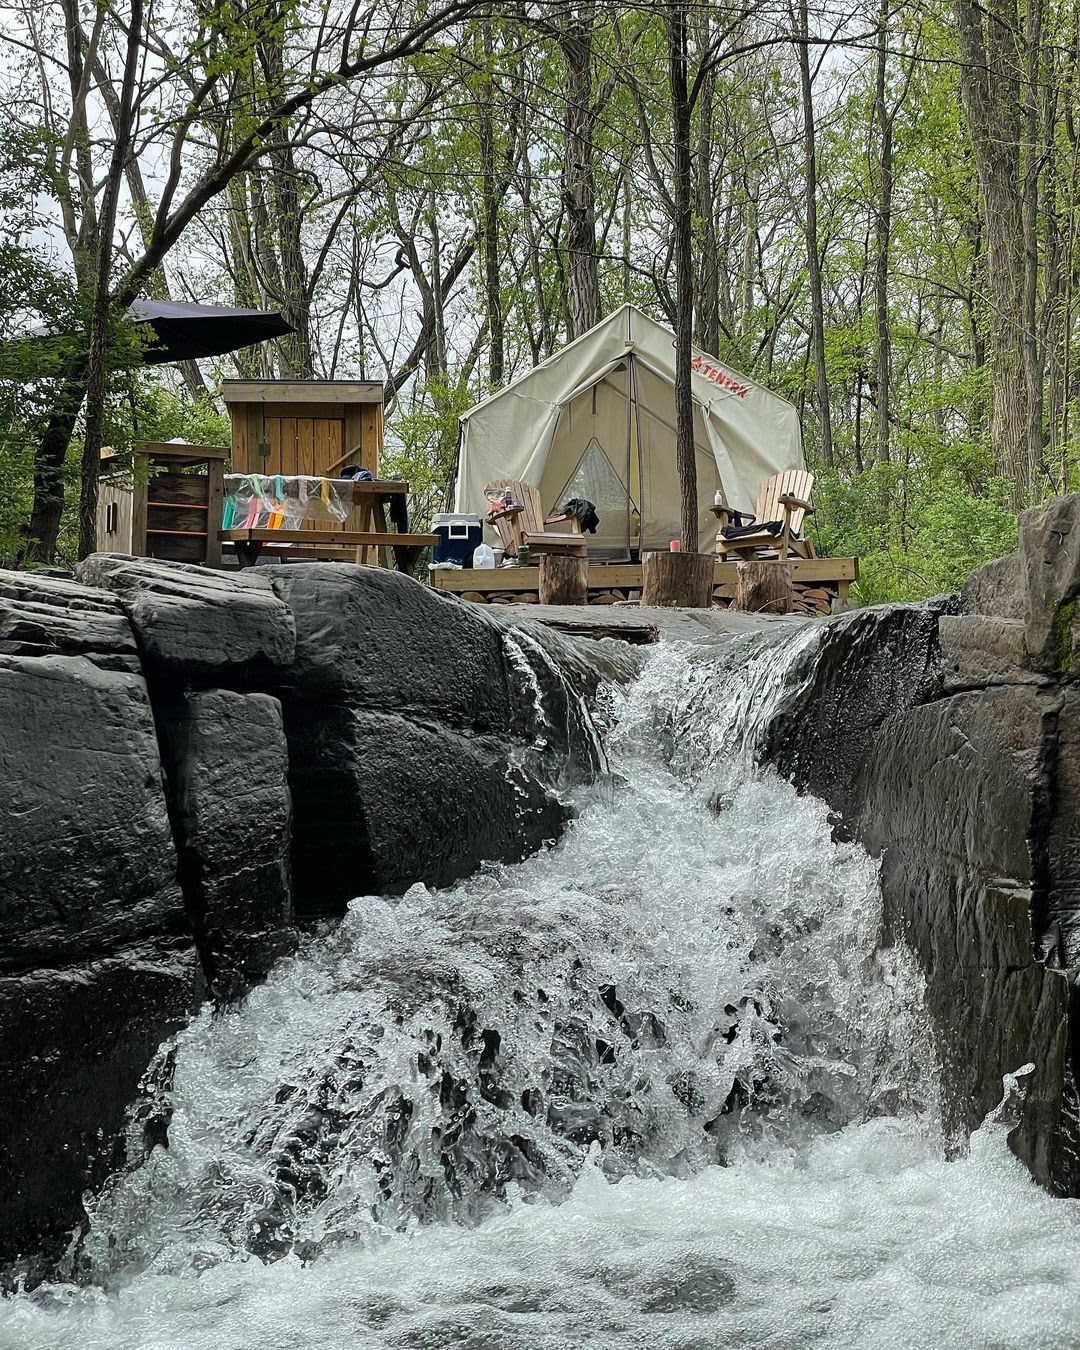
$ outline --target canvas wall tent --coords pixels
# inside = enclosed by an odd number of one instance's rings
[[[515,478],[539,487],[545,510],[551,513],[570,497],[583,497],[596,503],[602,526],[589,545],[591,557],[626,558],[631,548],[662,548],[679,535],[679,484],[675,461],[674,338],[672,331],[628,304],[507,387],[463,414],[455,502],[457,511],[485,511],[484,485],[498,478]],[[799,421],[795,406],[708,356],[695,352],[692,384],[700,514],[700,544],[709,550],[716,523],[710,511],[717,489],[729,506],[750,511],[758,484],[780,470],[805,467]]]

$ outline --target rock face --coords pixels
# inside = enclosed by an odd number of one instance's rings
[[[937,628],[939,615],[949,607],[944,600],[922,605],[899,605],[856,611],[839,617],[825,626],[818,646],[808,649],[791,677],[800,690],[768,728],[765,755],[802,788],[827,801],[846,823],[855,820],[863,790],[851,767],[866,763],[882,724],[895,709],[919,704],[932,696],[939,682]]]
[[[295,635],[289,613],[275,595],[269,582],[258,569],[229,574],[185,564],[164,564],[151,560],[112,554],[96,554],[79,566],[81,581],[116,594],[129,620],[147,671],[166,680],[257,681],[289,665],[295,652]]]
[[[183,1025],[207,993],[224,1000],[241,992],[297,941],[292,912],[339,912],[355,896],[453,882],[487,859],[515,859],[558,833],[566,814],[555,786],[595,775],[601,765],[582,719],[598,678],[582,662],[553,660],[542,639],[518,634],[395,573],[346,565],[299,564],[232,575],[114,555],[95,555],[79,567],[79,579],[0,572],[0,1089],[0,1260],[54,1255],[82,1214],[81,1195],[115,1166],[123,1116],[157,1047]]]
[[[1080,669],[1075,662],[1075,608],[1080,589],[1080,496],[1054,500],[1021,515],[1019,551],[975,572],[956,601],[862,612],[828,625],[818,661],[770,729],[766,753],[798,784],[824,797],[842,815],[841,828],[880,856],[887,938],[903,937],[921,961],[944,1070],[946,1124],[959,1139],[1001,1098],[1001,1076],[1031,1061],[1035,1066],[1013,1147],[1041,1182],[1061,1194],[1080,1195],[1080,754]]]
[[[1075,1125],[1076,1082],[1070,1059],[1070,1009],[1075,1001],[1062,925],[1046,912],[1054,879],[1070,885],[1073,862],[1055,837],[1074,829],[1080,802],[1073,793],[1054,792],[1058,700],[1026,684],[959,693],[887,720],[866,772],[867,796],[860,819],[863,839],[881,857],[887,931],[906,940],[923,960],[947,1089],[945,1125],[960,1134],[976,1126],[1001,1097],[1001,1074],[1031,1061],[1035,1066],[1014,1147],[1040,1180],[1063,1193],[1075,1194],[1080,1183]]]
[[[60,580],[0,574],[0,1045],[0,1249],[9,1255],[37,1246],[76,1222],[83,1190],[110,1169],[114,1139],[151,1053],[189,1016],[201,994],[201,970],[189,937],[163,789],[161,763],[151,703],[130,626],[112,596]]]
[[[277,957],[295,947],[290,882],[291,811],[287,752],[280,703],[272,696],[215,689],[188,692],[172,704],[161,718],[171,815],[189,919],[213,988],[222,997],[241,993],[251,981],[264,975]]]
[[[537,740],[536,707],[510,660],[502,626],[419,585],[403,586],[397,573],[314,563],[274,569],[273,590],[287,609],[296,633],[295,657],[280,681],[289,749],[295,818],[294,893],[298,913],[338,913],[357,894],[402,890],[416,881],[443,886],[473,870],[484,859],[510,861],[558,834],[566,814],[522,754]],[[551,673],[540,663],[533,677],[550,685]],[[588,748],[566,745],[568,759]],[[589,761],[581,769],[590,776],[597,766]]]

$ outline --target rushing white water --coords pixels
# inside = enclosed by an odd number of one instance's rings
[[[269,1347],[480,1347],[957,1346],[1080,1345],[1080,1206],[1044,1195],[1007,1151],[1007,1120],[987,1122],[964,1158],[946,1163],[936,1124],[936,1072],[913,964],[904,951],[875,952],[880,910],[875,867],[858,847],[832,843],[823,806],[751,765],[754,738],[813,628],[776,653],[660,647],[628,693],[613,696],[607,740],[613,779],[591,792],[561,844],[516,866],[492,868],[444,892],[358,898],[342,923],[314,935],[238,1008],[201,1015],[176,1043],[168,1148],[156,1148],[91,1203],[91,1233],[72,1255],[73,1284],[45,1286],[0,1305],[0,1345],[27,1350],[71,1344],[138,1350]],[[518,643],[522,672],[536,653]]]

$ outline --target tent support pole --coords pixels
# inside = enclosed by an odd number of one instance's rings
[[[638,470],[638,504],[639,538],[638,543],[639,559],[644,549],[644,543],[641,532],[646,516],[644,473],[644,463],[640,395],[636,357],[632,355],[630,359],[633,375],[633,400],[637,446]]]
[[[633,358],[632,353],[628,352],[626,362],[626,444],[625,467],[626,501],[626,524],[625,529],[626,551],[626,560],[630,561],[630,556],[633,516],[633,504],[631,486],[632,421],[632,368]]]

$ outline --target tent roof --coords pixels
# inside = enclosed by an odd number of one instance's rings
[[[653,319],[628,301],[613,311],[592,328],[559,349],[501,389],[487,396],[461,414],[459,421],[464,423],[496,402],[512,395],[531,397],[529,385],[548,384],[547,375],[562,365],[573,366],[576,377],[558,402],[576,396],[609,373],[604,367],[616,354],[617,345],[629,353],[641,344],[651,347],[666,340],[672,344],[671,372],[653,367],[655,373],[672,383],[674,367],[674,332],[670,327]],[[796,412],[794,403],[696,348],[694,354],[736,383]],[[591,369],[595,371],[595,381],[590,381],[575,358],[582,347],[594,348],[598,339],[604,340],[605,359],[598,362],[595,356],[587,357]],[[692,392],[697,402],[707,402],[721,388],[714,382],[699,390],[695,378],[692,382]],[[550,405],[551,397],[545,397],[540,400]]]

